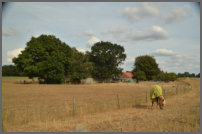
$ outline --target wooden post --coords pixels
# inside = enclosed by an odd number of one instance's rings
[[[75,115],[76,111],[76,100],[74,96],[73,98],[73,112],[72,110],[73,117]]]
[[[117,104],[119,110],[120,108],[120,97],[118,93],[117,95]]]
[[[176,94],[178,94],[178,85],[176,88]]]
[[[163,92],[164,90],[164,99],[166,95],[165,90],[164,88]]]
[[[148,102],[147,95],[147,90],[146,93],[146,102]]]

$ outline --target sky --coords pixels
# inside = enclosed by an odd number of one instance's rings
[[[192,2],[111,2],[9,2],[3,7],[2,16],[2,65],[8,65],[12,64],[12,58],[17,56],[26,47],[26,43],[30,40],[32,36],[37,37],[41,35],[41,34],[54,35],[71,47],[76,47],[80,52],[90,51],[91,46],[95,43],[101,41],[108,41],[124,46],[127,57],[123,64],[119,66],[125,69],[122,71],[132,71],[136,56],[150,55],[154,57],[159,66],[159,68],[165,72],[169,72],[182,73],[187,72],[199,74],[200,70],[200,10],[196,3]]]

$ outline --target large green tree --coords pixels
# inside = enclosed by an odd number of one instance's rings
[[[159,74],[160,70],[157,63],[156,62],[155,58],[151,56],[147,55],[143,56],[140,56],[135,59],[134,68],[132,72],[133,72],[135,78],[136,71],[137,72],[141,71],[145,73],[147,81],[148,80],[152,80],[155,76]]]
[[[93,68],[93,63],[89,61],[89,57],[88,55],[78,51],[76,48],[72,48],[73,52],[72,67],[70,72],[70,76],[69,79],[71,83],[80,83],[82,78],[83,79],[84,79],[88,77],[91,77],[91,75]]]
[[[13,59],[13,61],[19,71],[22,72],[30,78],[37,77],[39,77],[39,79],[43,79],[46,83],[61,83],[64,79],[69,73],[71,68],[70,68],[72,60],[72,49],[65,43],[60,41],[59,39],[52,35],[42,35],[38,37],[32,37],[30,41],[28,42],[27,42],[25,50],[23,50],[21,54],[18,55],[18,57]]]
[[[136,70],[138,71],[134,72],[134,79],[135,77],[137,84],[139,81],[140,80],[146,80],[146,76],[144,72],[140,70]]]
[[[95,78],[100,80],[104,80],[113,78],[117,78],[122,71],[122,70],[123,69],[118,66],[121,65],[125,59],[126,58],[126,54],[123,52],[125,51],[123,46],[117,44],[113,44],[110,42],[105,42],[101,41],[94,44],[91,48],[91,52],[89,53],[90,59],[90,61],[94,63],[94,67],[92,75]]]

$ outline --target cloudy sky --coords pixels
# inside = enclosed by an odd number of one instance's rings
[[[16,2],[11,2],[3,7],[2,22],[2,65],[7,65],[12,64],[11,59],[16,56],[26,47],[26,43],[30,40],[32,36],[36,37],[42,34],[50,34],[55,36],[72,47],[76,47],[80,51],[84,52],[91,49],[89,48],[95,43],[101,41],[109,41],[124,46],[127,58],[122,66],[125,71],[131,71],[136,57],[142,55],[152,55],[156,60],[161,70],[169,72],[181,73],[187,71],[191,73],[200,73],[200,12],[196,3],[190,2],[167,2],[156,2],[152,3],[140,2],[83,2],[68,2],[64,3],[60,2],[45,3],[41,2]]]

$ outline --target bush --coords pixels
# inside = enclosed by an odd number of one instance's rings
[[[2,76],[19,76],[19,74],[16,68],[16,66],[12,65],[6,65],[2,66]]]

